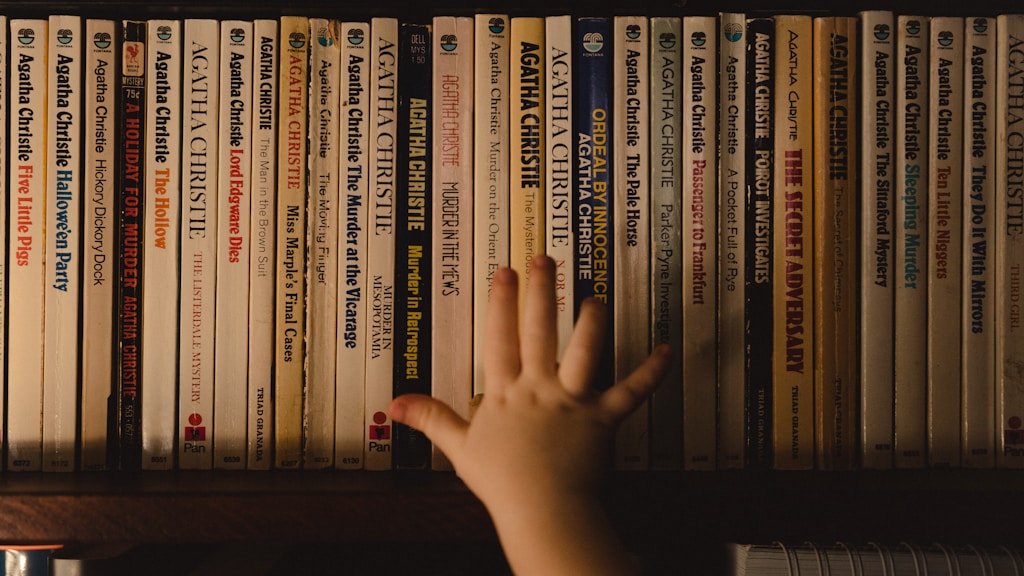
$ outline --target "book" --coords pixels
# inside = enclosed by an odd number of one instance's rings
[[[143,310],[144,228],[145,200],[144,177],[147,160],[143,155],[147,135],[145,129],[147,82],[145,60],[146,56],[147,22],[126,20],[122,24],[123,37],[119,78],[121,97],[119,111],[119,131],[123,137],[118,153],[117,256],[118,282],[115,299],[115,321],[116,339],[114,364],[116,388],[117,449],[118,469],[135,470],[141,467],[141,397],[143,383],[141,379]]]
[[[8,264],[8,302],[18,304],[7,309],[7,329],[11,335],[18,334],[7,342],[7,358],[17,358],[18,362],[7,362],[7,416],[5,440],[7,445],[7,471],[38,471],[42,469],[42,433],[43,349],[45,258],[44,219],[47,184],[46,151],[46,119],[48,24],[46,19],[11,19],[10,63],[19,70],[17,83],[12,83],[9,91],[17,107],[9,122],[9,143],[17,143],[9,149],[8,188],[9,216]]]
[[[985,545],[932,543],[921,545],[905,542],[894,544],[875,542],[853,542],[842,541],[833,543],[808,542],[796,544],[777,542],[770,544],[731,544],[726,548],[732,575],[756,574],[760,576],[812,574],[826,576],[852,575],[875,576],[909,576],[918,574],[941,575],[982,574],[994,576],[1007,576],[1018,574],[1024,566],[1019,548],[996,545]]]
[[[83,276],[81,347],[81,386],[79,439],[80,471],[102,470],[108,467],[108,404],[111,394],[113,348],[112,344],[114,287],[115,280],[113,224],[115,189],[113,184],[115,155],[119,136],[111,112],[117,108],[117,93],[114,82],[117,30],[115,20],[88,18],[86,22],[86,59],[85,108],[83,188],[85,192],[83,226],[88,239],[83,242]]]
[[[337,284],[339,260],[338,248],[340,222],[339,190],[340,92],[341,72],[340,21],[323,18],[310,18],[310,25],[308,181],[306,194],[307,228],[306,380],[303,409],[303,468],[332,468],[334,456],[338,317],[338,297]]]
[[[959,17],[932,17],[929,24],[929,72],[928,110],[929,134],[927,153],[928,158],[927,313],[927,383],[928,463],[932,466],[959,466],[961,449],[961,316],[953,312],[961,307],[962,217],[963,47],[963,19]]]
[[[543,253],[546,247],[545,232],[546,213],[545,166],[545,144],[546,132],[545,101],[547,72],[545,68],[545,18],[520,16],[512,18],[510,30],[512,67],[510,83],[511,110],[510,125],[510,150],[519,152],[513,154],[510,166],[510,266],[518,272],[521,286],[528,284],[530,263],[535,255]],[[519,309],[522,314],[525,290],[520,290]]]
[[[217,242],[219,164],[217,119],[220,108],[220,22],[212,19],[185,19],[183,23],[184,41],[182,159],[182,193],[180,245],[180,307],[178,413],[178,467],[182,469],[208,469],[213,466],[214,422]]]
[[[6,327],[7,315],[7,270],[8,227],[7,222],[8,206],[4,200],[0,198],[0,255],[0,290],[0,326]],[[9,114],[9,107],[7,99],[8,86],[10,78],[7,71],[9,60],[9,44],[6,35],[0,35],[0,120],[5,127]],[[7,196],[10,189],[6,176],[9,171],[9,164],[7,154],[7,140],[0,138],[0,193],[2,198]],[[0,366],[6,366],[7,358],[5,354],[7,339],[6,328],[0,331]],[[0,395],[0,430],[6,430],[6,408],[4,395]],[[0,385],[5,391],[7,387],[6,373],[0,369]],[[6,16],[0,16],[0,30],[6,31],[8,22]]]
[[[251,143],[251,176],[248,319],[248,365],[247,370],[248,398],[246,467],[251,470],[266,470],[272,467],[271,440],[273,416],[272,381],[274,352],[276,229],[277,144],[276,131],[278,110],[277,95],[278,64],[280,49],[277,20],[272,19],[258,19],[253,22],[254,55],[253,60]]]
[[[861,97],[858,101],[862,137],[859,141],[861,195],[860,256],[860,383],[860,466],[870,469],[890,469],[893,465],[894,372],[893,321],[894,286],[896,281],[894,254],[895,217],[894,96],[896,62],[894,52],[894,14],[886,9],[859,12],[861,48],[859,65],[862,81]]]
[[[574,72],[574,100],[576,136],[575,213],[573,228],[576,239],[574,286],[574,309],[577,316],[582,302],[590,296],[601,302],[609,312],[614,308],[614,256],[612,200],[612,153],[616,145],[611,138],[612,78],[614,37],[611,17],[578,17],[576,26]],[[605,343],[594,385],[596,389],[606,389],[614,383],[614,350],[613,346],[614,316],[608,312],[605,323]]]
[[[772,375],[774,468],[779,469],[811,469],[814,464],[814,368],[813,345],[815,341],[813,257],[816,243],[813,216],[813,25],[811,16],[782,14],[774,17],[776,28],[774,73],[775,91],[775,129],[773,211],[774,224],[773,293],[773,370]]]
[[[575,241],[572,231],[573,215],[573,170],[575,163],[573,136],[573,52],[572,17],[568,15],[546,16],[545,29],[545,69],[547,76],[545,84],[545,117],[547,121],[545,132],[545,188],[546,192],[545,253],[554,260],[556,271],[556,323],[558,338],[558,358],[562,355],[574,329],[574,283],[568,281],[574,269]]]
[[[995,253],[994,215],[996,188],[995,181],[994,113],[996,105],[996,22],[993,18],[971,17],[965,19],[964,45],[963,124],[962,282],[961,351],[961,465],[967,467],[992,468],[995,463],[995,344],[994,303]]]
[[[278,201],[276,215],[277,254],[276,259],[274,399],[274,468],[293,469],[302,466],[303,402],[304,387],[306,268],[306,232],[307,152],[309,56],[309,19],[302,16],[281,16],[279,23],[281,46],[278,87]]]
[[[369,81],[370,65],[369,24],[359,22],[345,22],[340,25],[341,65],[345,71],[341,76],[341,157],[339,203],[340,215],[344,222],[339,248],[338,300],[340,308],[337,365],[344,368],[337,371],[335,418],[335,467],[343,469],[362,469],[363,461],[366,359],[368,343],[367,320],[367,290],[368,248],[367,244],[369,189],[370,176],[365,166],[369,147],[369,98],[365,91]]]
[[[651,262],[650,305],[651,346],[667,344],[676,352],[666,373],[651,399],[651,469],[679,470],[683,461],[683,434],[682,355],[677,352],[683,350],[682,301],[683,297],[682,266],[682,147],[684,139],[682,129],[682,20],[678,17],[652,17],[650,21],[651,39],[650,89],[651,93],[650,134],[657,135],[650,139],[651,224],[650,229]]]
[[[442,40],[440,35],[435,35],[431,23],[403,22],[399,30],[398,63],[399,67],[395,205],[394,375],[393,396],[411,393],[432,394],[434,350],[433,309],[437,298],[433,288],[441,271],[432,263],[442,237],[436,227],[435,214],[441,207],[435,198],[439,191],[434,175],[437,169],[433,127],[438,120],[435,114],[440,72],[435,71],[434,60]],[[430,469],[432,457],[432,446],[423,432],[396,422],[393,429],[393,464],[396,469]],[[456,203],[455,218],[459,216]]]
[[[995,127],[996,133],[995,167],[996,183],[995,216],[996,237],[995,246],[996,261],[994,322],[997,327],[995,360],[996,374],[997,468],[1024,468],[1024,376],[1020,368],[1024,363],[1024,333],[1019,304],[1021,297],[1021,271],[1024,264],[1024,171],[1021,164],[1024,148],[1024,79],[1019,54],[1024,43],[1024,15],[1002,15],[997,18],[996,103]]]
[[[83,33],[81,16],[51,15],[48,24],[48,38],[46,111],[47,115],[46,174],[53,176],[46,188],[44,212],[46,216],[45,235],[45,271],[42,413],[42,470],[47,471],[74,471],[76,466],[76,453],[79,360],[78,355],[81,284],[81,232],[82,182],[81,167],[83,143],[82,129]]]
[[[545,84],[545,116],[547,123],[545,129],[545,184],[546,196],[545,219],[545,252],[554,260],[556,269],[556,326],[558,338],[558,357],[562,354],[572,333],[574,324],[573,295],[574,284],[564,281],[572,273],[575,249],[572,231],[572,182],[573,154],[572,133],[573,93],[572,17],[564,14],[547,16],[545,20],[545,70],[547,77]]]
[[[682,59],[690,81],[683,90],[682,105],[684,131],[682,141],[682,283],[684,287],[682,302],[682,329],[685,336],[682,342],[683,390],[683,468],[690,470],[714,470],[717,463],[717,408],[717,371],[717,219],[715,196],[717,188],[717,67],[718,35],[716,18],[709,16],[688,16],[683,18]]]
[[[214,343],[213,417],[216,433],[213,439],[213,464],[214,468],[239,470],[246,468],[249,402],[248,397],[249,268],[251,204],[252,120],[252,95],[254,42],[252,21],[221,20],[219,50],[220,64],[217,163],[219,167],[217,186],[216,251],[216,271]]]
[[[894,298],[894,406],[894,466],[898,468],[916,468],[925,466],[927,445],[926,428],[927,348],[926,253],[923,248],[927,242],[928,211],[927,182],[928,159],[926,153],[928,138],[927,112],[928,74],[928,22],[921,16],[902,14],[897,17],[896,36],[896,122],[894,126],[897,134],[895,167],[896,181],[895,260],[897,277]]]
[[[509,147],[511,116],[509,88],[511,73],[509,19],[507,14],[490,13],[475,15],[474,86],[474,119],[473,142],[474,181],[473,300],[473,343],[474,367],[473,388],[475,397],[482,395],[487,387],[484,380],[483,357],[487,342],[485,338],[488,301],[494,274],[498,269],[510,266],[509,197],[511,153]]]
[[[717,283],[718,313],[717,372],[718,392],[718,469],[744,468],[746,462],[745,389],[745,352],[744,345],[746,290],[746,226],[744,222],[747,202],[746,185],[747,139],[745,135],[747,123],[747,38],[745,13],[723,11],[719,16],[718,148],[719,152],[717,200],[718,230],[718,272]]]
[[[858,32],[855,17],[815,17],[813,49],[814,56],[813,113],[814,118],[812,195],[814,242],[813,270],[814,374],[816,465],[822,470],[850,470],[858,465],[857,441],[859,358],[858,266],[860,243],[858,224],[857,134],[859,89],[857,64]]]
[[[370,81],[370,118],[373,124],[368,129],[370,137],[369,163],[370,187],[367,269],[368,300],[367,321],[368,344],[366,366],[364,467],[369,470],[390,470],[392,466],[392,424],[387,409],[393,395],[393,382],[395,291],[395,270],[396,162],[397,84],[399,72],[397,50],[399,30],[397,18],[379,17],[371,20],[371,62],[375,63]]]
[[[648,290],[638,288],[650,284],[650,261],[649,100],[648,96],[650,56],[649,45],[649,23],[646,16],[618,16],[613,19],[614,42],[613,47],[612,136],[618,145],[612,153],[614,184],[612,195],[614,258],[614,288],[617,294],[630,296],[615,299],[610,311],[613,317],[614,367],[614,381],[622,381],[645,360],[650,351],[650,295]],[[648,425],[650,404],[648,400],[621,423],[616,436],[614,462],[617,469],[645,469],[649,467]]]
[[[773,262],[773,225],[772,203],[774,192],[774,127],[773,104],[775,91],[774,76],[775,33],[774,24],[770,18],[749,18],[747,22],[746,60],[747,64],[746,87],[747,106],[746,131],[745,227],[745,288],[746,310],[745,317],[746,465],[753,468],[769,468],[772,463],[772,432],[773,398],[771,392],[773,325],[772,310]]]
[[[182,39],[180,21],[153,19],[148,22],[146,66],[152,89],[147,91],[146,112],[146,133],[152,135],[145,140],[145,178],[146,208],[144,220],[143,278],[143,313],[142,340],[148,344],[143,350],[142,379],[147,385],[142,400],[142,469],[171,470],[176,462],[175,444],[177,423],[178,348],[176,336],[179,328],[179,246],[181,198],[182,70]]]
[[[474,204],[472,149],[474,106],[473,92],[474,48],[474,21],[468,17],[433,17],[433,82],[432,104],[433,182],[431,292],[431,341],[430,380],[432,396],[452,407],[455,412],[468,422],[473,388],[473,280],[471,268],[473,262],[472,239]],[[435,444],[432,451],[431,468],[437,470],[451,470],[453,465]]]

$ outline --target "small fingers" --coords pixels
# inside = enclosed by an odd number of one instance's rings
[[[517,275],[513,270],[505,268],[497,271],[492,279],[491,292],[487,309],[486,342],[484,349],[484,388],[494,392],[505,382],[513,381],[520,373],[520,357],[518,297],[519,288]],[[442,342],[434,345],[449,345]]]
[[[568,392],[574,396],[581,397],[587,393],[598,369],[601,356],[605,350],[607,310],[603,303],[593,298],[589,298],[582,303],[572,336],[563,354],[559,367],[559,378]]]
[[[602,411],[616,423],[620,422],[650,397],[662,380],[667,369],[671,355],[671,351],[668,345],[663,344],[655,348],[645,361],[626,378],[603,393],[599,400]]]
[[[421,431],[454,463],[458,457],[458,449],[465,435],[468,423],[446,404],[429,396],[413,394],[406,394],[393,399],[388,410],[393,419]]]
[[[529,273],[524,305],[521,340],[522,366],[524,371],[536,371],[541,374],[554,374],[557,361],[557,343],[554,260],[545,255],[537,255],[532,260]]]

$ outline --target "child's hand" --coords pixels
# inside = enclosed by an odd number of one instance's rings
[[[528,524],[561,521],[550,517],[567,514],[591,516],[597,506],[596,485],[607,466],[612,437],[619,423],[650,396],[662,377],[670,354],[667,347],[659,347],[630,377],[604,392],[591,388],[604,346],[605,307],[594,299],[583,303],[574,333],[559,364],[557,346],[554,262],[546,255],[534,258],[521,321],[518,306],[518,284],[515,272],[505,268],[494,275],[489,306],[484,371],[486,394],[471,422],[466,422],[444,403],[425,396],[406,395],[395,399],[390,407],[392,417],[424,432],[449,458],[460,477],[486,505],[501,533],[504,525],[511,523],[522,529],[546,533],[548,526],[532,526]],[[507,552],[510,543],[502,536]]]

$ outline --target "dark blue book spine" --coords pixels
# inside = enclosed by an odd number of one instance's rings
[[[142,343],[142,294],[144,199],[143,181],[144,163],[146,82],[144,61],[147,26],[144,21],[124,21],[121,59],[119,133],[122,137],[118,162],[118,282],[116,286],[115,323],[117,334],[115,366],[117,409],[118,469],[134,470],[141,467],[142,436],[141,419],[141,397],[143,390],[141,379]]]
[[[431,391],[431,227],[432,180],[431,117],[432,78],[431,29],[427,24],[403,23],[399,32],[397,156],[395,279],[395,312],[394,395],[414,393],[430,395]],[[429,440],[417,430],[396,422],[394,443],[393,464],[396,469],[429,469],[431,461],[431,446]]]
[[[575,262],[575,306],[577,313],[581,302],[588,297],[594,297],[606,304],[608,311],[606,364],[599,372],[599,387],[611,386],[613,356],[610,336],[613,332],[611,311],[614,304],[613,279],[612,179],[611,166],[612,142],[610,136],[612,121],[611,115],[613,47],[612,20],[606,17],[580,17],[575,30],[574,92],[577,133],[576,198],[576,215],[574,227],[577,243]]]
[[[773,170],[772,105],[773,22],[769,17],[747,20],[747,101],[748,111],[746,132],[747,144],[747,203],[746,337],[747,367],[746,374],[747,465],[756,468],[771,467],[772,425],[771,419],[772,409],[772,215]]]

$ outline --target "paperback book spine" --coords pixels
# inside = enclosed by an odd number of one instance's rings
[[[146,392],[142,397],[142,468],[164,470],[174,468],[178,372],[177,337],[179,322],[178,312],[179,282],[179,225],[181,194],[181,148],[182,42],[180,21],[174,20],[151,20],[148,24],[148,35],[146,67],[153,88],[147,92],[145,156],[147,160],[145,174],[146,206],[144,232],[145,243],[144,256],[143,339],[147,344],[142,364],[142,379],[146,384]]]
[[[182,205],[180,241],[180,313],[178,411],[178,467],[184,469],[209,469],[213,466],[215,325],[218,201],[218,136],[220,35],[220,22],[210,19],[188,19],[183,22],[184,38],[182,161]]]
[[[369,24],[345,21],[341,26],[341,63],[342,69],[340,93],[341,135],[342,148],[340,171],[340,209],[344,227],[340,233],[338,290],[339,305],[343,310],[339,316],[337,391],[335,430],[335,467],[342,469],[359,469],[363,468],[364,416],[364,388],[368,342],[367,321],[367,289],[368,249],[367,245],[369,186],[369,175],[367,171],[369,97],[366,92],[370,73]]]
[[[682,95],[682,25],[680,17],[652,17],[650,22],[652,38],[650,76],[651,95],[650,134],[657,135],[650,140],[651,224],[651,342],[652,346],[667,344],[675,351],[683,350],[682,303],[682,166],[680,162],[683,139],[681,99]],[[652,469],[679,470],[682,464],[682,356],[676,353],[651,402],[651,465]]]
[[[926,255],[928,216],[927,180],[928,164],[927,151],[928,23],[922,16],[900,15],[897,20],[896,35],[896,130],[899,135],[896,144],[896,233],[894,246],[897,278],[894,299],[894,348],[895,352],[894,389],[894,465],[898,468],[917,468],[925,466],[927,442],[926,434],[927,342]]]
[[[475,19],[475,42],[474,107],[477,112],[474,117],[474,172],[475,194],[474,198],[473,285],[474,396],[478,397],[485,392],[483,365],[484,350],[488,343],[485,338],[487,307],[494,273],[500,268],[509,266],[509,191],[511,155],[509,145],[511,116],[509,91],[510,83],[510,51],[509,18],[507,14],[476,14]]]
[[[220,31],[220,79],[218,158],[216,257],[216,300],[214,388],[214,421],[216,425],[213,447],[213,466],[219,469],[245,470],[247,451],[248,382],[249,268],[251,199],[253,22],[234,20],[223,20]]]
[[[615,146],[610,139],[613,49],[612,19],[605,17],[581,17],[577,21],[574,49],[576,55],[574,92],[576,116],[576,187],[574,231],[576,238],[574,289],[576,315],[583,300],[592,297],[602,302],[610,312],[614,305],[614,273],[613,264],[615,248],[612,238],[612,175],[611,154]],[[599,389],[606,389],[613,384],[613,354],[612,336],[615,318],[608,313],[606,323],[606,341],[595,385]]]
[[[1024,325],[1021,320],[1020,310],[1022,269],[1024,265],[1024,168],[1021,161],[1024,154],[1024,15],[1002,15],[997,18],[996,118],[996,189],[995,206],[996,228],[995,304],[996,346],[997,466],[1001,468],[1024,468],[1024,375],[1020,368],[1024,363]]]
[[[367,272],[368,294],[367,328],[369,339],[367,350],[364,465],[367,470],[390,470],[392,466],[391,422],[387,409],[393,394],[395,263],[396,144],[398,62],[398,21],[394,18],[374,18],[371,23],[371,40],[370,120],[370,187]]]
[[[435,17],[433,47],[433,193],[432,302],[431,339],[436,345],[431,347],[431,394],[448,405],[464,419],[469,420],[472,392],[473,364],[472,334],[473,326],[472,236],[473,194],[472,152],[471,145],[474,112],[473,101],[473,72],[474,24],[470,17]],[[436,470],[451,470],[453,465],[435,445],[430,466]]]
[[[890,469],[893,465],[894,372],[893,309],[895,275],[893,246],[895,229],[894,112],[895,57],[894,52],[894,17],[892,12],[881,10],[860,12],[860,66],[863,82],[859,104],[862,137],[859,144],[861,193],[860,314],[860,461],[862,467],[870,469]]]
[[[977,17],[966,19],[964,43],[963,172],[962,289],[962,413],[961,462],[964,467],[992,468],[995,463],[995,328],[993,312],[994,252],[996,241],[994,221],[996,187],[995,182],[995,137],[994,112],[996,105],[996,22],[994,18]]]
[[[266,470],[272,467],[271,441],[273,416],[272,380],[274,355],[275,289],[276,217],[277,153],[276,127],[278,114],[277,85],[280,47],[277,20],[259,19],[254,21],[254,45],[252,94],[251,183],[249,266],[248,380],[247,452],[246,467],[252,470]]]
[[[303,466],[309,469],[333,467],[334,457],[338,316],[338,294],[336,282],[338,277],[339,201],[339,91],[341,75],[339,21],[322,18],[310,18],[309,129],[307,212],[307,302],[306,391],[304,397]]]
[[[306,253],[307,126],[309,63],[309,19],[302,16],[284,16],[280,18],[281,58],[279,67],[278,98],[278,179],[276,283],[275,307],[274,456],[275,468],[294,469],[302,466],[302,447],[305,339]]]
[[[8,341],[7,357],[19,360],[8,365],[7,410],[7,471],[38,471],[42,469],[42,401],[44,296],[44,204],[47,185],[45,158],[46,138],[47,20],[11,19],[11,69],[19,71],[17,83],[12,83],[11,102],[18,107],[9,124],[9,142],[18,144],[10,149],[9,190],[9,211],[10,225],[8,249],[9,275],[8,302],[18,304],[7,309],[8,334],[19,336]]]
[[[747,92],[745,206],[746,239],[743,248],[745,255],[746,326],[745,330],[746,466],[763,469],[772,465],[772,402],[771,385],[772,363],[772,289],[773,220],[772,212],[774,157],[774,119],[773,115],[775,30],[771,18],[753,18],[747,20],[746,63]]]
[[[848,470],[857,466],[857,393],[859,381],[858,342],[858,297],[857,270],[859,238],[857,227],[858,198],[857,165],[857,61],[858,47],[856,21],[853,17],[815,17],[814,24],[814,89],[813,112],[815,125],[813,141],[813,224],[814,236],[813,279],[815,432],[818,470]]]
[[[145,68],[147,28],[145,21],[124,21],[120,74],[121,105],[119,109],[119,132],[124,137],[119,148],[118,225],[118,269],[119,281],[115,304],[117,342],[115,350],[115,376],[117,384],[118,454],[118,467],[123,470],[137,470],[141,465],[142,430],[141,423],[141,399],[143,383],[141,379],[143,311],[144,227],[145,194],[144,179],[146,160],[144,156],[147,81]]]
[[[785,106],[776,105],[774,112],[776,129],[774,177],[773,216],[777,225],[773,227],[775,250],[773,296],[773,393],[775,398],[773,422],[774,468],[779,469],[811,469],[814,464],[814,369],[813,346],[814,339],[813,280],[812,268],[815,240],[813,221],[813,105],[813,30],[811,17],[803,15],[776,15],[775,103],[786,102]]]
[[[613,155],[614,174],[613,235],[616,251],[614,262],[614,279],[616,293],[630,296],[616,299],[610,311],[613,315],[614,369],[615,381],[621,381],[642,363],[650,351],[650,293],[646,288],[650,282],[650,256],[649,101],[648,96],[650,56],[649,45],[649,23],[646,16],[618,16],[613,19],[614,34],[612,134],[619,145]],[[614,461],[617,469],[647,469],[649,465],[649,401],[645,403],[622,422],[617,434]]]
[[[433,332],[435,294],[432,288],[439,272],[433,265],[435,243],[440,241],[440,231],[435,228],[434,213],[438,207],[434,174],[436,170],[432,127],[436,119],[434,112],[436,106],[434,84],[441,82],[434,74],[432,63],[435,55],[431,24],[404,22],[399,29],[398,64],[401,73],[398,84],[397,159],[395,198],[394,361],[394,396],[409,393],[430,395],[432,391]],[[432,445],[422,432],[400,423],[394,423],[393,464],[396,469],[430,469]],[[445,349],[457,343],[444,340]],[[434,42],[441,42],[438,34]]]
[[[554,260],[556,268],[556,285],[558,352],[560,358],[571,336],[574,325],[574,283],[566,281],[572,274],[575,250],[575,239],[572,233],[573,209],[573,171],[575,155],[573,151],[573,82],[572,17],[567,15],[546,17],[545,38],[545,68],[547,76],[545,102],[545,115],[547,122],[545,131],[546,209],[545,237],[547,254]]]
[[[682,325],[686,337],[683,341],[683,468],[690,470],[714,470],[717,463],[717,410],[708,408],[717,406],[717,285],[715,281],[717,257],[717,214],[714,199],[717,186],[717,105],[717,30],[715,17],[689,16],[683,19],[683,62],[690,80],[683,92],[683,125],[687,127],[683,135],[682,165],[683,181],[682,207],[683,276]]]
[[[117,23],[107,19],[86,19],[86,46],[85,105],[85,136],[86,140],[84,172],[85,208],[83,227],[88,237],[84,244],[83,265],[86,278],[83,288],[82,350],[80,432],[80,469],[84,471],[104,470],[108,465],[108,405],[111,395],[113,345],[114,257],[112,216],[114,212],[114,165],[118,136],[112,113],[117,107],[117,92],[114,85],[114,76],[117,65]]]
[[[7,154],[7,140],[0,137],[0,327],[5,327],[7,320],[7,255],[8,242],[7,207],[6,200],[10,189],[5,175],[10,171]],[[0,126],[5,126],[9,118],[9,107],[7,99],[10,78],[8,74],[9,54],[10,47],[6,33],[8,22],[6,16],[0,16],[0,27],[5,33],[0,35]],[[6,366],[6,350],[7,334],[5,329],[0,329],[0,366]],[[0,393],[0,430],[6,431],[6,416],[5,395]],[[0,388],[7,390],[6,372],[0,369]],[[4,438],[5,432],[0,435],[0,439]]]
[[[510,82],[510,96],[513,102],[518,100],[521,104],[511,106],[510,150],[515,151],[512,156],[510,175],[510,266],[519,273],[521,282],[525,286],[529,278],[529,267],[533,257],[545,251],[546,194],[545,185],[545,151],[546,125],[544,96],[546,92],[545,48],[545,21],[543,17],[514,17],[511,22],[511,42],[512,74]],[[525,292],[523,289],[520,293],[520,312]]]
[[[83,52],[82,21],[79,16],[54,15],[49,17],[48,38],[47,121],[46,172],[54,174],[46,189],[46,224],[45,255],[46,275],[44,303],[44,365],[43,385],[42,470],[71,472],[75,469],[78,393],[78,355],[81,284],[81,233],[78,224],[81,220],[82,192],[81,160],[82,142],[82,56]]]
[[[718,469],[736,469],[745,467],[745,353],[744,348],[746,281],[746,228],[744,220],[746,209],[746,146],[747,100],[746,19],[744,13],[724,12],[719,15],[719,93],[718,142],[719,154],[717,200],[718,230],[718,373]]]
[[[927,298],[927,380],[928,463],[932,466],[959,466],[961,450],[961,317],[958,312],[961,305],[962,217],[963,48],[964,20],[959,17],[932,17],[930,23],[929,105],[928,173]]]

